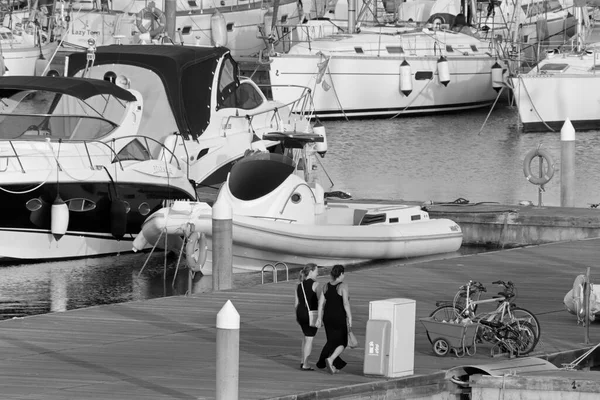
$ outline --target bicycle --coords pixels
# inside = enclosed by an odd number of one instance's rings
[[[513,303],[516,296],[516,288],[512,282],[496,281],[492,284],[502,285],[505,289],[492,298],[480,300],[481,294],[487,291],[484,285],[479,282],[469,281],[468,284],[460,287],[452,302],[436,302],[437,308],[429,315],[436,321],[458,321],[468,318],[479,323],[482,329],[478,334],[478,339],[493,343],[512,353],[519,355],[524,355],[533,351],[539,340],[541,333],[539,322],[536,316],[528,310],[517,306]],[[494,311],[476,314],[478,304],[500,302]]]

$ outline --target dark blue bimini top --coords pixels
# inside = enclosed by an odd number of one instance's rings
[[[8,76],[0,78],[0,91],[7,90],[41,90],[69,95],[79,99],[84,100],[97,95],[111,95],[125,101],[133,101],[137,98],[129,91],[109,82],[101,80],[81,78],[65,77],[31,76]]]

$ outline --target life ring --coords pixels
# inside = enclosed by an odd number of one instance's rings
[[[196,231],[191,233],[191,234],[188,238],[185,251],[186,260],[188,267],[191,270],[195,272],[199,272],[204,265],[206,260],[208,247],[207,242],[206,236],[202,233]]]
[[[148,32],[151,38],[154,38],[165,31],[166,18],[164,13],[156,7],[154,2],[150,2],[146,7],[139,11],[136,17],[136,25],[141,34]],[[151,22],[145,25],[144,22],[149,20]]]
[[[543,185],[550,181],[554,174],[554,164],[550,153],[543,149],[537,148],[539,149],[532,150],[525,156],[523,168],[524,174],[527,180],[533,184],[542,186]],[[537,177],[532,175],[531,168],[531,161],[536,157],[542,157],[548,165],[547,169],[543,172],[542,176]]]

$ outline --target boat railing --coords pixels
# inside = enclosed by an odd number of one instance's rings
[[[70,140],[66,143],[73,144],[81,144],[84,146],[89,164],[91,170],[95,170],[96,166],[94,163],[88,146],[91,144],[97,144],[106,147],[111,155],[122,171],[124,170],[122,163],[123,161],[115,149],[115,145],[117,141],[122,140],[143,139],[145,142],[145,148],[149,155],[151,155],[150,148],[148,141],[156,143],[157,145],[171,154],[171,160],[169,165],[174,158],[177,164],[177,168],[181,171],[181,165],[179,160],[175,155],[172,150],[168,149],[163,143],[153,138],[140,135],[129,135],[112,139],[109,141],[102,141],[97,139],[79,140]],[[14,140],[8,140],[9,144],[16,159],[23,174],[27,172],[24,167],[18,152],[14,144]],[[59,163],[60,154],[54,154],[54,150],[51,145],[49,139],[44,142],[47,143],[53,153],[55,160]],[[14,156],[0,156],[0,158],[6,158]],[[65,143],[60,138],[58,143]]]
[[[308,118],[312,118],[314,111],[314,105],[312,93],[311,89],[305,86],[297,85],[268,85],[272,90],[276,88],[276,91],[282,91],[287,89],[291,90],[300,91],[300,95],[294,100],[284,104],[284,106],[289,107],[290,114],[296,114]]]
[[[312,93],[310,89],[306,87],[297,85],[267,85],[271,88],[276,87],[283,87],[299,89],[302,93],[295,100],[285,103],[278,107],[254,113],[250,113],[242,115],[231,115],[227,117],[223,126],[232,126],[231,121],[243,119],[248,121],[248,128],[254,131],[252,124],[253,119],[258,116],[273,113],[272,119],[274,120],[277,125],[275,129],[279,130],[283,130],[283,121],[288,119],[293,115],[298,115],[304,117],[311,118],[314,108],[312,98]],[[281,110],[287,108],[287,115],[281,115]],[[223,136],[226,136],[225,130],[223,130]]]
[[[284,222],[293,223],[297,221],[298,220],[293,219],[276,217],[267,216],[255,215],[248,215],[249,217],[259,219],[267,220],[271,221]]]
[[[328,19],[316,20],[318,21],[313,20],[306,24],[299,23],[297,24],[282,23],[275,24],[277,39],[273,45],[281,44],[281,49],[283,53],[287,53],[293,45],[300,43],[307,43],[310,49],[311,45],[311,41],[337,33],[346,31],[346,28],[338,25],[333,21]]]
[[[278,281],[278,271],[277,267],[282,265],[285,269],[286,275],[286,281],[289,281],[289,269],[286,263],[282,262],[278,262],[274,264],[269,263],[263,266],[261,270],[261,284],[264,284],[264,274],[267,268],[271,268],[272,272],[273,279],[273,283],[277,283]]]
[[[110,142],[115,142],[116,140],[127,139],[143,139],[145,143],[145,149],[150,155],[152,154],[150,146],[148,142],[149,141],[159,146],[157,147],[167,152],[171,155],[170,159],[168,162],[170,165],[174,159],[175,160],[177,169],[182,170],[180,160],[176,156],[174,152],[170,149],[163,143],[154,138],[143,135],[129,135],[125,136],[122,136],[114,139]],[[166,161],[166,155],[165,158]]]
[[[301,186],[306,186],[309,190],[316,204],[318,202],[312,188],[305,182],[300,182],[302,183],[297,184],[291,192],[290,190],[290,195],[289,195],[280,212],[282,215],[287,205],[297,189]]]

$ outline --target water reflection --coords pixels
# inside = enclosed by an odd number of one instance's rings
[[[67,261],[6,265],[0,266],[0,319],[51,312],[58,312],[97,305],[184,294],[189,290],[188,269],[176,268],[176,259],[169,257],[165,263],[162,253],[153,256],[142,270],[147,254],[132,254]],[[198,274],[192,280],[192,292],[211,291],[211,281]]]

